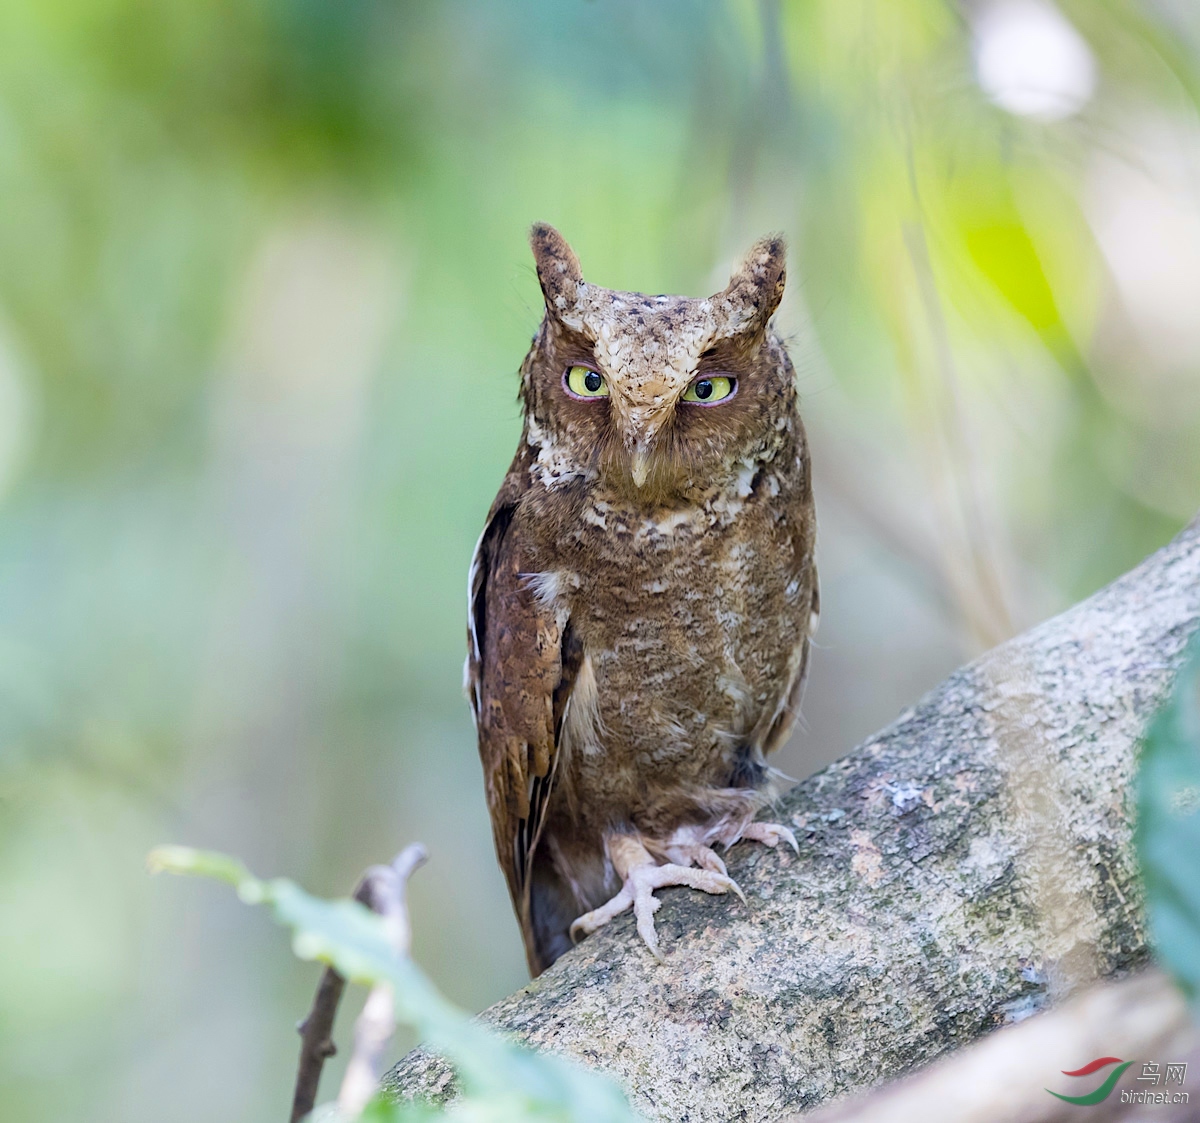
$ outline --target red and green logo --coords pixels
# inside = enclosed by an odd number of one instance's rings
[[[1119,1066],[1112,1070],[1101,1084],[1093,1091],[1085,1095],[1077,1096],[1068,1096],[1046,1089],[1050,1094],[1067,1103],[1083,1106],[1095,1105],[1105,1100],[1112,1092],[1120,1077],[1134,1062],[1125,1062],[1115,1057],[1101,1057],[1074,1071],[1063,1070],[1063,1075],[1076,1078],[1089,1076],[1111,1065]]]

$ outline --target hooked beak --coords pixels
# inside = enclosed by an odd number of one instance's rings
[[[633,454],[631,465],[631,473],[634,484],[639,489],[643,487],[648,477],[650,466],[650,453],[645,443],[641,442],[636,447]]]
[[[643,387],[643,401],[626,401],[620,394],[614,402],[618,415],[618,424],[629,459],[629,470],[635,489],[642,490],[651,478],[661,431],[669,424],[673,411],[671,388],[665,381],[660,384],[651,383]]]

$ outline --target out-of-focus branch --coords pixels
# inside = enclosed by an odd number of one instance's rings
[[[356,1024],[354,1050],[347,1067],[337,1101],[340,1112],[347,1118],[357,1117],[377,1090],[383,1054],[395,1028],[394,994],[391,983],[378,983],[372,989]],[[371,884],[370,905],[384,918],[392,946],[399,955],[407,955],[410,947],[411,934],[405,897],[407,879],[427,858],[425,847],[414,843],[400,854],[390,866],[373,867],[364,878]]]
[[[984,503],[974,459],[965,438],[966,420],[945,314],[930,258],[924,225],[920,220],[905,224],[904,235],[934,346],[939,396],[931,416],[934,439],[922,441],[928,462],[934,497],[938,499],[947,536],[955,522],[961,522],[963,540],[959,552],[946,545],[946,577],[956,594],[963,618],[983,647],[1008,639],[1014,632],[1007,597],[994,556],[991,530],[984,516]]]
[[[924,1123],[1062,1123],[1079,1118],[1080,1105],[1062,1101],[1047,1091],[1047,1058],[1057,1058],[1059,1068],[1081,1066],[1097,1058],[1111,1057],[1135,1062],[1105,1099],[1087,1109],[1087,1120],[1100,1122],[1130,1118],[1140,1105],[1123,1102],[1122,1091],[1139,1088],[1140,1062],[1187,1062],[1200,1046],[1200,1034],[1190,1020],[1184,1000],[1173,983],[1155,969],[1140,976],[1092,988],[1060,1008],[1005,1029],[906,1080],[887,1086],[870,1095],[791,1119],[788,1123],[885,1123],[919,1118]],[[1079,1096],[1101,1085],[1110,1069],[1074,1083],[1051,1068],[1049,1078],[1059,1092]],[[1167,1123],[1196,1118],[1197,1106],[1181,1104],[1182,1114],[1170,1111],[1171,1105],[1155,1105],[1155,1118]]]
[[[346,984],[343,976],[332,968],[326,968],[323,973],[309,1014],[297,1027],[302,1039],[290,1123],[299,1123],[309,1115],[314,1108],[324,1062],[336,1054],[336,1046],[332,1039],[333,1022]],[[361,901],[361,897],[357,891],[354,897]]]
[[[395,1029],[393,993],[389,984],[380,984],[373,988],[356,1024],[354,1049],[338,1097],[339,1112],[350,1119],[358,1115],[377,1089],[381,1057]],[[309,1015],[298,1026],[302,1041],[290,1123],[298,1123],[312,1113],[325,1060],[337,1053],[332,1038],[333,1025],[346,981],[333,967],[324,970]],[[417,842],[403,850],[389,866],[373,866],[362,875],[353,897],[384,918],[393,947],[402,955],[408,954],[411,936],[405,894],[408,877],[428,859],[425,847]]]

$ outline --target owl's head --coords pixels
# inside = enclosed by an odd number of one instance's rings
[[[543,478],[554,484],[595,477],[637,502],[655,505],[721,486],[783,440],[795,411],[794,373],[782,344],[768,326],[781,298],[785,280],[785,246],[780,237],[762,239],[752,247],[721,292],[704,299],[619,292],[585,282],[577,257],[557,230],[541,223],[533,228],[531,240],[546,313],[521,372],[529,443],[535,447]]]

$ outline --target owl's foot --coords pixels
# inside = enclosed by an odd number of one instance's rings
[[[674,843],[665,847],[665,857],[669,863],[685,866],[693,866],[728,876],[725,861],[710,847],[702,843],[692,842]]]
[[[698,869],[674,862],[659,864],[637,838],[621,835],[612,838],[609,843],[609,855],[623,883],[621,890],[606,903],[576,919],[570,929],[571,938],[576,940],[595,931],[631,907],[635,915],[638,931],[652,954],[661,959],[653,916],[662,904],[653,894],[655,889],[671,886],[684,886],[714,894],[735,893],[745,902],[743,891],[727,874],[722,860],[707,846],[696,847],[696,853],[686,856],[704,865]]]
[[[757,841],[771,848],[775,848],[781,841],[786,841],[798,856],[799,852],[798,842],[792,830],[782,824],[753,821],[746,824],[740,833],[740,839]]]

